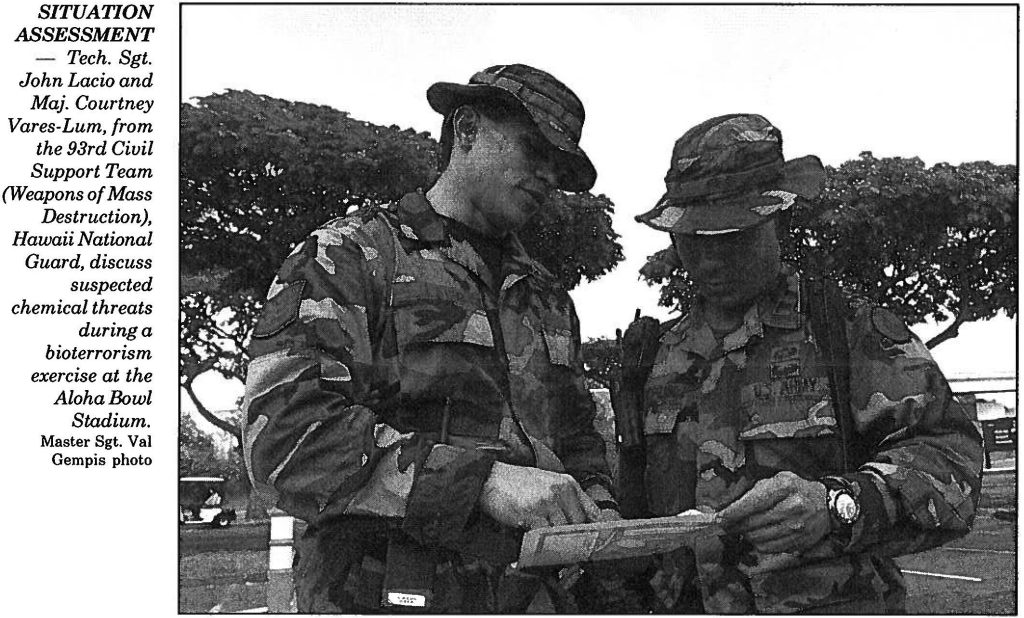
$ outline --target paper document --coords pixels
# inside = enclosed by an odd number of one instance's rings
[[[555,526],[531,530],[524,535],[518,562],[519,567],[547,566],[626,558],[663,553],[685,546],[690,546],[697,538],[721,533],[720,521],[714,513],[705,513],[693,510],[675,516],[647,519],[624,520],[609,522]]]

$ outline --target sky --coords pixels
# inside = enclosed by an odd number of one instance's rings
[[[647,256],[668,245],[668,236],[632,221],[660,198],[673,142],[688,128],[712,116],[735,112],[761,113],[782,130],[786,158],[815,154],[832,166],[871,150],[876,156],[919,156],[927,165],[982,160],[1008,164],[1016,161],[1017,52],[1016,7],[938,6],[366,6],[186,6],[182,7],[182,99],[235,89],[335,107],[358,119],[438,134],[440,118],[425,101],[425,88],[437,81],[466,82],[473,73],[493,64],[526,63],[553,73],[581,97],[587,112],[581,143],[599,171],[593,193],[607,195],[617,205],[613,223],[627,258],[611,273],[573,291],[584,338],[612,336],[616,327],[626,327],[636,308],[663,319],[671,314],[657,305],[657,290],[639,281],[637,272]],[[964,327],[959,337],[936,348],[935,357],[948,375],[1013,375],[1016,371],[1016,319],[1002,318]],[[239,393],[210,383],[208,396],[230,407]],[[927,324],[913,328],[922,338],[937,334],[939,327]]]

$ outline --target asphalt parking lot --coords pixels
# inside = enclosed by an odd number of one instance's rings
[[[1017,615],[1016,523],[996,519],[988,513],[981,513],[977,519],[974,530],[966,537],[941,548],[897,559],[903,570],[908,589],[907,611],[914,614],[958,614]]]
[[[980,510],[970,534],[937,549],[903,557],[896,560],[904,571],[908,588],[907,609],[912,614],[947,614],[1014,615],[1018,613],[1017,594],[1017,474],[1009,470],[1016,466],[1013,458],[1000,458],[992,463],[1001,472],[985,472]]]

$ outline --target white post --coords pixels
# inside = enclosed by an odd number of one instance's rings
[[[292,575],[294,532],[294,518],[277,508],[270,510],[270,529],[267,588],[268,613],[294,613],[296,609],[294,603],[294,588]]]

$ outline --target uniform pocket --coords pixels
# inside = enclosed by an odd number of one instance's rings
[[[746,445],[746,463],[758,476],[767,477],[784,470],[799,470],[804,477],[816,477],[842,471],[842,445],[840,441],[836,417],[824,377],[819,382],[802,378],[792,378],[801,384],[790,383],[788,391],[784,386],[786,381],[752,385],[744,387],[741,395],[748,420],[739,433],[738,439]]]
[[[673,515],[692,507],[695,481],[695,452],[691,452],[676,437],[676,425],[681,410],[677,408],[671,409],[651,410],[645,415],[643,429],[646,448],[645,489],[648,508],[654,516],[662,516]]]
[[[867,555],[857,554],[801,564],[793,567],[756,573],[750,576],[750,582],[758,614],[809,612],[813,613],[872,614],[886,614],[883,592],[888,588]]]
[[[449,298],[427,298],[421,297],[402,299],[396,294],[393,310],[397,340],[400,347],[404,348],[418,344],[435,343],[461,343],[494,348],[494,339],[488,318],[484,310]]]
[[[553,307],[552,309],[541,314],[542,324],[541,331],[550,364],[567,367],[572,365],[574,341],[570,317],[567,309]]]

